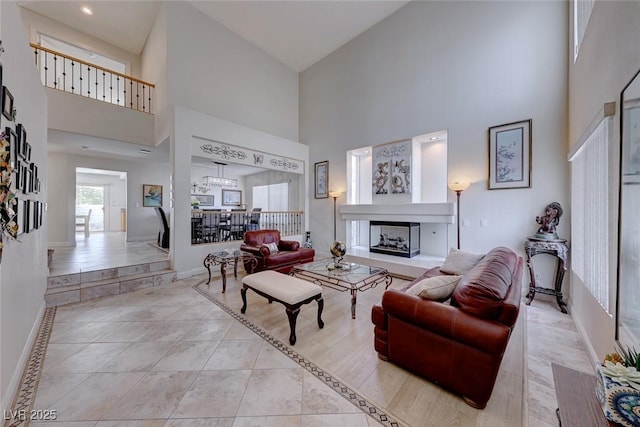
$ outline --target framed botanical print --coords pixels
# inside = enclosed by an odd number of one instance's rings
[[[328,183],[329,161],[323,161],[315,163],[315,175],[314,183],[315,189],[314,196],[316,199],[325,198],[329,198]]]
[[[532,123],[532,119],[510,123],[489,128],[489,189],[531,188],[531,182]]]

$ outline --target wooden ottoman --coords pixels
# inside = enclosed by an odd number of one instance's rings
[[[291,345],[295,345],[296,339],[295,330],[297,317],[300,311],[301,306],[310,302],[316,300],[318,304],[317,320],[319,328],[323,329],[324,323],[321,318],[324,303],[321,292],[321,287],[310,282],[270,270],[267,270],[248,275],[243,278],[243,286],[241,293],[243,304],[240,312],[244,314],[246,312],[247,304],[246,295],[247,289],[251,289],[255,292],[264,297],[271,303],[273,301],[279,302],[285,306],[290,326],[290,334],[289,341]]]

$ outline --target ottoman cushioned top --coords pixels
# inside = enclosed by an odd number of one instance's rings
[[[321,293],[321,287],[310,282],[270,270],[266,270],[260,272],[248,275],[243,278],[242,282],[252,288],[260,291],[274,298],[292,305],[305,300]]]

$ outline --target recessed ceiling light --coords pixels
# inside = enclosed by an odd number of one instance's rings
[[[82,148],[80,149],[84,150],[88,150],[89,148],[89,146],[84,145],[80,147]]]
[[[431,141],[435,141],[439,139],[439,136],[433,136],[428,139]]]
[[[143,154],[150,154],[151,152],[150,150],[146,149],[139,149],[139,152]]]
[[[93,13],[92,9],[86,6],[83,6],[81,9],[82,12],[87,15],[93,15]]]

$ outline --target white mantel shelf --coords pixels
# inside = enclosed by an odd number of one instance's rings
[[[454,207],[455,203],[418,203],[414,204],[372,204],[342,205],[339,210],[342,219],[347,220],[362,220],[387,221],[429,223],[442,223],[453,224],[455,219]]]

